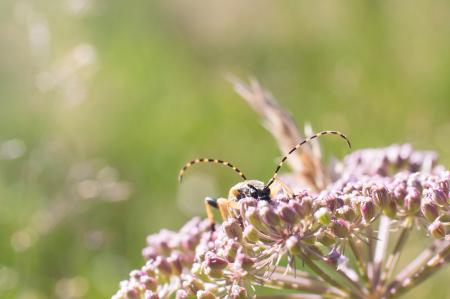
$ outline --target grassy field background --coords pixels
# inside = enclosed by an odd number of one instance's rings
[[[257,116],[234,92],[224,75],[231,73],[244,79],[254,75],[291,112],[299,124],[310,122],[316,130],[329,129],[341,130],[350,136],[356,149],[408,142],[421,149],[432,149],[438,152],[444,165],[450,166],[450,3],[446,1],[273,1],[194,1],[40,0],[2,0],[0,4],[0,298],[36,299],[53,298],[109,298],[130,270],[142,264],[141,252],[147,235],[163,228],[177,229],[193,215],[203,215],[202,198],[207,195],[224,194],[237,178],[227,170],[201,166],[190,173],[183,185],[178,187],[176,176],[179,168],[186,160],[200,156],[212,156],[233,161],[254,178],[265,180],[271,175],[279,152],[272,138],[260,125]],[[450,273],[447,269],[412,293],[409,298],[448,298],[450,292],[444,287]],[[322,143],[327,154],[340,158],[347,152],[342,144],[325,138]]]

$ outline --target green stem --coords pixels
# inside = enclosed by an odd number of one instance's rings
[[[412,276],[422,267],[435,255],[444,248],[445,248],[448,242],[441,240],[435,240],[435,242],[427,248],[416,258],[406,266],[403,269],[403,270],[396,275],[395,280],[391,285],[392,285],[398,282],[399,283],[406,280],[407,278]]]
[[[358,294],[351,290],[345,287],[338,282],[332,278],[327,274],[319,267],[318,267],[301,249],[298,255],[305,264],[320,277],[331,285],[343,291],[352,298],[364,298],[359,294]]]
[[[331,287],[326,283],[322,281],[299,277],[295,277],[291,275],[282,274],[278,273],[273,273],[270,278],[262,279],[260,280],[262,281],[261,285],[267,287],[282,289],[287,289],[299,291],[316,294],[321,296],[324,298],[334,297],[333,298],[344,296],[343,292],[338,289]]]
[[[319,282],[323,282],[322,281],[317,279],[317,276],[315,276],[312,274],[308,272],[299,270],[300,269],[295,269],[295,275],[293,276],[297,277],[306,278],[311,280],[315,280]],[[287,273],[287,268],[285,267],[280,266],[276,266],[273,272],[282,274]]]
[[[323,265],[332,271],[333,271],[341,277],[347,282],[349,283],[353,290],[359,294],[360,296],[364,297],[361,289],[361,285],[356,281],[352,280],[346,272],[342,269],[338,269],[333,265],[324,260],[324,257],[320,255],[316,255],[316,253],[310,250],[310,254],[314,254],[316,257],[320,259]],[[305,248],[306,251],[309,248]]]
[[[357,264],[360,275],[366,282],[369,281],[367,274],[367,269],[365,264],[364,259],[361,252],[351,236],[348,239],[350,247],[356,259]]]
[[[395,245],[393,251],[389,256],[387,261],[381,278],[380,285],[385,285],[390,278],[398,262],[401,253],[409,235],[412,225],[413,218],[408,218]]]
[[[389,241],[391,221],[388,217],[383,215],[380,219],[380,222],[378,228],[378,232],[376,245],[374,254],[372,259],[371,272],[371,291],[373,291],[379,284],[381,273],[382,263],[385,259],[387,249]]]
[[[417,286],[441,268],[450,261],[450,243],[436,255],[433,257],[422,267],[410,277],[405,279],[402,281],[395,281],[386,289],[385,296],[388,298],[396,298],[400,296],[411,289]]]

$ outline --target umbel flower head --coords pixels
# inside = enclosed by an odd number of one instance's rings
[[[146,262],[142,268],[132,271],[128,280],[122,281],[113,299],[158,298],[251,298],[260,297],[261,287],[290,290],[277,298],[396,298],[418,285],[448,263],[450,259],[450,172],[437,162],[437,155],[433,152],[416,151],[409,144],[376,149],[367,149],[353,152],[327,170],[318,159],[317,151],[302,151],[298,157],[303,167],[293,167],[295,180],[290,176],[280,179],[290,183],[293,193],[282,188],[267,201],[249,196],[238,201],[236,207],[230,208],[228,217],[212,228],[208,220],[192,219],[178,232],[164,230],[147,238],[148,246],[142,251]],[[258,111],[264,118],[269,129],[278,139],[280,145],[287,144],[287,139],[297,137],[292,121],[263,91],[254,81],[251,88],[236,82],[236,89],[253,105],[258,104]],[[411,233],[423,235],[428,241],[428,247],[402,269],[396,269],[401,253],[407,248],[408,238]],[[276,134],[280,123],[284,123],[283,134]],[[277,114],[278,120],[272,118]]]

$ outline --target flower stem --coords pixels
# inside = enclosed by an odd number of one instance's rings
[[[380,219],[380,223],[379,223],[377,240],[374,254],[373,259],[371,279],[372,289],[373,289],[377,286],[380,279],[382,263],[385,258],[386,254],[387,247],[389,242],[391,220],[386,216],[382,215]]]
[[[363,296],[362,292],[361,291],[361,286],[358,281],[353,280],[351,277],[352,275],[348,272],[354,270],[347,268],[342,265],[337,268],[335,268],[335,266],[330,264],[326,261],[325,261],[323,256],[317,255],[315,256],[320,259],[325,267],[326,267],[337,274],[341,277],[348,283],[349,283],[353,290]],[[315,253],[311,251],[310,254],[315,254]],[[352,276],[356,276],[356,274]]]
[[[385,269],[384,270],[381,278],[380,285],[384,285],[389,279],[391,277],[400,257],[401,252],[406,242],[410,232],[412,226],[413,218],[408,218],[405,222],[402,230],[400,234],[394,247],[393,252],[389,256],[385,265]]]
[[[386,297],[391,298],[396,298],[413,288],[420,284],[437,271],[444,265],[450,261],[450,243],[446,247],[441,250],[438,254],[434,256],[423,266],[410,277],[400,282],[395,280],[387,289],[385,293]]]
[[[312,293],[324,296],[328,295],[334,297],[340,297],[346,295],[341,291],[335,287],[331,287],[323,281],[301,277],[295,277],[291,275],[278,273],[274,272],[270,278],[262,279],[262,285],[264,286],[283,289],[288,289],[311,293]]]
[[[367,270],[365,262],[361,252],[357,245],[354,241],[352,237],[350,236],[348,239],[349,244],[352,251],[356,259],[357,264],[360,275],[366,282],[369,280],[367,274]]]
[[[400,282],[404,281],[409,277],[410,277],[422,267],[429,261],[431,257],[441,250],[447,245],[447,241],[437,240],[427,248],[416,258],[406,266],[405,266],[401,272],[397,274],[394,281],[391,285],[399,284]]]
[[[294,277],[299,277],[308,278],[312,280],[316,279],[316,277],[308,272],[299,270],[300,269],[296,269]],[[278,266],[277,265],[273,271],[273,272],[283,274],[288,272],[286,267]]]
[[[351,298],[364,298],[359,294],[358,294],[351,290],[345,287],[327,274],[318,266],[302,251],[300,251],[298,255],[301,260],[313,271],[324,280],[330,284],[331,285],[345,292],[346,294],[351,296]]]

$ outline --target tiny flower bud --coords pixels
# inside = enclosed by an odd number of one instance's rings
[[[409,161],[410,170],[413,172],[419,171],[424,162],[426,156],[422,153],[414,152],[411,156],[409,160]]]
[[[401,160],[399,154],[399,148],[401,148],[397,145],[393,145],[389,147],[388,146],[386,153],[387,158],[389,163],[391,163],[398,166],[399,164],[400,166]]]
[[[221,270],[225,268],[228,264],[227,260],[211,252],[208,252],[205,256],[205,258],[206,266],[213,269],[219,269]]]
[[[207,267],[205,270],[205,274],[212,278],[217,278],[215,279],[223,278],[223,270],[221,269],[216,269]]]
[[[410,187],[411,187],[418,190],[419,193],[421,193],[423,189],[423,187],[421,183],[418,179],[416,174],[412,174],[407,183],[409,188]]]
[[[254,264],[255,264],[255,260],[248,256],[242,253],[239,253],[236,258],[235,264],[239,267],[247,271],[251,270]]]
[[[169,276],[172,274],[172,268],[170,264],[165,257],[158,256],[155,261],[155,265],[158,270],[163,274]]]
[[[283,220],[287,223],[292,225],[297,223],[300,221],[300,217],[298,217],[294,209],[291,208],[285,205],[282,206],[282,207],[277,210],[278,214],[281,218]]]
[[[188,298],[188,294],[185,290],[181,289],[179,289],[176,293],[176,297],[174,298],[179,299],[184,299]]]
[[[140,280],[143,285],[144,285],[146,289],[153,291],[156,291],[157,287],[157,282],[155,278],[147,276],[142,276]]]
[[[318,238],[314,235],[312,234],[308,234],[310,235],[304,236],[301,238],[302,243],[311,245],[315,244],[315,243],[317,239]]]
[[[140,297],[139,292],[137,289],[133,288],[128,288],[126,292],[126,298],[129,299],[136,299]]]
[[[375,204],[377,206],[381,208],[385,206],[388,203],[389,199],[389,193],[385,186],[381,186],[383,185],[372,186],[372,197]]]
[[[361,182],[356,182],[355,181],[354,186],[355,191],[360,191],[359,193],[363,192],[362,191],[363,186]]]
[[[438,181],[438,185],[441,190],[442,190],[444,194],[448,194],[450,191],[450,180],[446,179],[442,179]]]
[[[264,228],[264,226],[259,216],[258,211],[256,208],[252,207],[249,207],[245,214],[245,217],[251,225],[253,225],[255,228],[260,229]]]
[[[304,218],[311,215],[312,209],[312,201],[311,197],[307,196],[304,197],[299,200],[301,201],[293,200],[289,201],[289,206],[295,210],[298,215],[302,218]]]
[[[409,144],[404,144],[400,146],[399,153],[399,159],[401,159],[403,161],[408,160],[412,153],[413,153],[413,149],[411,145]]]
[[[295,236],[290,236],[286,241],[286,246],[291,255],[298,255],[300,252],[301,254],[301,244],[299,239]]]
[[[204,285],[202,281],[191,276],[188,276],[183,282],[183,286],[184,288],[189,290],[190,293],[195,294],[200,290],[202,290],[204,289]]]
[[[248,298],[248,295],[246,289],[238,285],[233,285],[233,286],[230,293],[228,297],[231,299],[244,299]]]
[[[144,298],[147,299],[159,299],[159,298],[158,294],[154,293],[153,291],[147,290],[145,293]]]
[[[234,218],[229,218],[228,220],[224,222],[222,226],[228,238],[233,239],[237,239],[235,240],[240,241],[242,238],[242,230],[241,226],[238,221]]]
[[[153,248],[151,247],[147,247],[143,249],[142,252],[143,257],[147,260],[154,260],[158,255],[157,251]]]
[[[429,225],[428,229],[430,233],[433,237],[437,239],[441,239],[445,238],[446,234],[446,230],[444,225],[439,221],[435,220],[437,221],[435,221]]]
[[[399,206],[403,206],[404,204],[404,200],[407,194],[406,188],[405,185],[401,184],[397,186],[396,186],[393,193],[395,202]]]
[[[336,210],[337,213],[339,217],[351,222],[353,222],[354,221],[356,217],[356,213],[355,212],[352,208],[347,205],[345,205],[340,208]]]
[[[247,209],[250,207],[257,207],[257,200],[253,198],[249,197],[245,197],[247,198],[244,198],[239,201],[241,205],[242,206]]]
[[[336,194],[330,193],[331,194],[327,194],[324,196],[324,200],[327,207],[330,211],[335,211],[336,209],[340,207],[344,204],[342,199],[337,196]]]
[[[184,236],[181,242],[181,245],[184,250],[194,251],[196,246],[198,242],[195,237],[191,236]]]
[[[141,277],[143,273],[140,271],[138,270],[134,270],[130,272],[130,277],[136,279],[134,280],[139,280],[140,276]]]
[[[280,218],[270,206],[264,206],[263,208],[262,206],[260,213],[261,217],[266,224],[270,226],[275,227],[279,226],[281,222],[281,220]]]
[[[370,196],[372,192],[372,187],[375,186],[371,183],[364,183],[363,186],[362,193],[363,195],[368,197]]]
[[[171,248],[170,248],[167,240],[159,240],[159,247],[163,255],[170,255],[171,251]]]
[[[232,241],[228,243],[225,248],[225,256],[229,262],[234,262],[237,252],[240,246],[239,243]]]
[[[215,295],[208,291],[199,290],[196,295],[198,299],[215,299],[216,297]]]
[[[327,231],[321,231],[317,236],[317,241],[324,245],[329,247],[330,246],[335,244],[337,240],[336,239],[334,235]]]
[[[354,187],[352,183],[347,183],[343,189],[343,192],[347,194],[352,192],[354,189]]]
[[[439,207],[435,204],[429,199],[424,199],[421,204],[421,211],[423,215],[427,220],[431,222],[435,220],[439,215]]]
[[[306,196],[304,197],[303,197],[300,204],[301,206],[301,210],[300,215],[304,217],[309,216],[312,214],[312,199],[310,196]]]
[[[444,224],[446,227],[450,227],[450,214],[446,213],[448,214],[444,214],[440,216],[438,217],[440,218],[438,218],[440,222]]]
[[[245,229],[244,230],[244,237],[247,242],[252,243],[256,243],[259,239],[258,231],[251,225],[247,225]]]
[[[404,205],[405,209],[411,214],[414,214],[419,211],[420,207],[421,197],[421,192],[416,188],[409,188],[407,194],[405,198]]]
[[[433,201],[437,204],[441,206],[447,205],[448,203],[448,197],[444,191],[440,189],[434,189],[431,194],[432,198]]]
[[[323,207],[322,207],[314,213],[314,217],[316,218],[318,222],[324,225],[328,225],[330,223],[331,219],[330,211],[327,208]]]
[[[150,261],[146,263],[146,264],[142,269],[144,273],[151,277],[154,277],[156,274],[155,269],[155,265],[151,262]]]
[[[204,264],[194,263],[191,268],[191,273],[195,275],[197,277],[203,280],[207,280],[208,279],[208,275],[205,273],[205,269]]]
[[[360,209],[361,215],[362,215],[365,222],[366,223],[370,223],[370,221],[374,218],[375,214],[375,206],[371,200],[364,200],[361,204]]]
[[[329,253],[329,254],[324,257],[325,262],[329,264],[336,265],[338,262],[342,257],[342,256],[337,249],[333,248]]]
[[[342,199],[344,203],[344,205],[350,205],[352,200],[352,198],[350,194],[343,194],[342,197]]]
[[[397,207],[395,201],[391,199],[384,207],[383,209],[383,213],[390,218],[395,218],[396,214]]]
[[[339,220],[333,220],[331,224],[331,227],[334,234],[339,238],[347,238],[350,232],[350,224],[346,221],[342,219],[337,219]]]
[[[173,274],[176,275],[180,275],[182,271],[183,267],[180,255],[176,253],[174,253],[167,259],[171,266]]]

